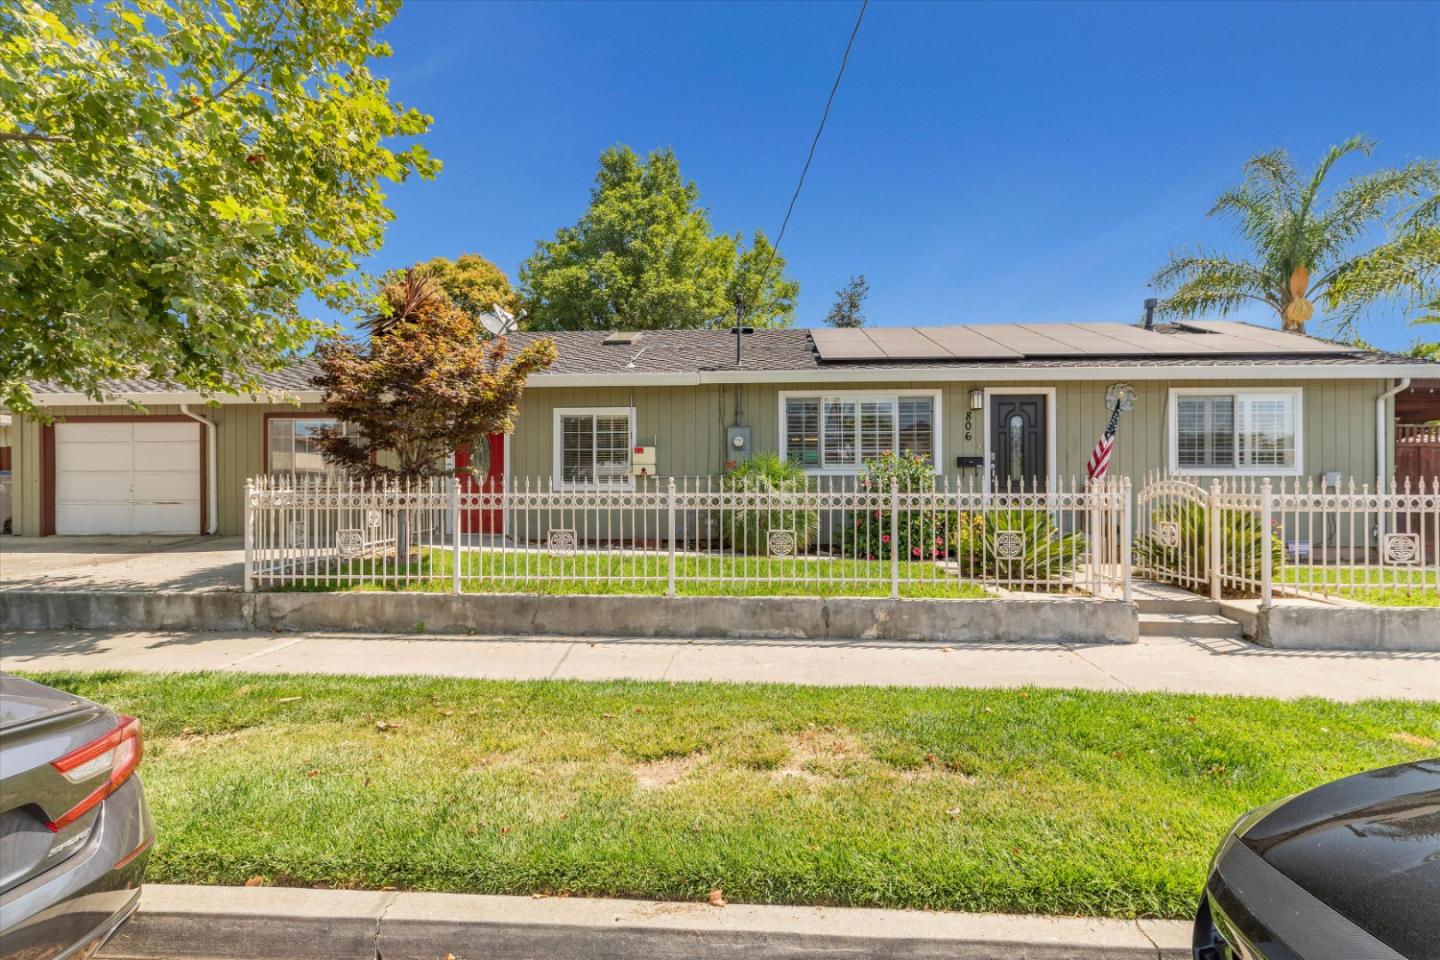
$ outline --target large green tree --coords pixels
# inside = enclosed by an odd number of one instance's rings
[[[1243,183],[1221,195],[1209,214],[1232,220],[1249,249],[1238,255],[1201,251],[1176,254],[1154,277],[1151,285],[1167,294],[1159,305],[1160,315],[1184,319],[1208,314],[1225,315],[1252,301],[1269,305],[1287,330],[1303,332],[1319,303],[1331,333],[1352,338],[1365,311],[1383,300],[1412,307],[1433,295],[1433,284],[1440,265],[1440,231],[1435,230],[1435,197],[1440,189],[1440,163],[1423,159],[1353,177],[1333,189],[1326,183],[1338,162],[1352,155],[1371,155],[1375,143],[1358,136],[1332,148],[1308,176],[1301,175],[1283,149],[1262,154],[1247,161]]]
[[[449,299],[455,306],[475,316],[489,312],[498,307],[514,315],[520,311],[520,301],[505,273],[490,260],[477,254],[465,253],[452,260],[444,257],[437,257],[415,264],[411,269],[430,278],[439,292]],[[387,284],[403,280],[406,271],[393,271],[384,279]]]
[[[304,294],[339,310],[355,310],[370,288],[356,272],[358,261],[378,248],[388,219],[383,183],[432,174],[440,167],[420,145],[394,146],[394,138],[422,134],[430,118],[390,101],[387,81],[372,74],[369,64],[390,53],[378,35],[399,8],[398,0],[5,0],[0,9],[0,404],[23,411],[32,408],[25,380],[44,380],[97,397],[104,378],[147,377],[210,394],[256,389],[259,375],[324,330],[298,308]]]
[[[746,323],[759,326],[784,326],[792,322],[798,284],[784,277],[784,261],[759,230],[748,249],[739,235],[713,234],[707,211],[699,205],[699,187],[682,176],[675,156],[670,149],[656,150],[643,159],[628,147],[613,147],[602,154],[588,210],[574,226],[560,229],[553,240],[541,241],[519,272],[528,328],[544,330],[697,328],[733,324],[738,302]]]

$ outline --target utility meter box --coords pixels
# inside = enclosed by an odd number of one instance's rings
[[[632,451],[632,471],[634,476],[641,477],[656,476],[656,448],[652,446],[635,446]]]
[[[749,458],[751,454],[751,430],[749,426],[734,425],[727,428],[725,459],[740,462]]]

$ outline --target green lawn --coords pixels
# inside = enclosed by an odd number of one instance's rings
[[[1283,583],[1296,585],[1318,593],[1327,593],[1358,602],[1382,606],[1440,606],[1440,597],[1435,572],[1422,569],[1391,568],[1382,570],[1375,568],[1315,568],[1286,566],[1279,573],[1278,580]]]
[[[819,688],[760,685],[474,681],[439,679],[113,674],[36,674],[36,678],[144,718],[147,738],[143,775],[160,834],[147,880],[235,885],[257,876],[272,884],[701,900],[716,886],[733,902],[853,905],[1064,914],[1186,917],[1194,907],[1208,859],[1230,822],[1245,809],[1355,771],[1440,753],[1440,709],[1412,702],[1331,703],[1199,696],[1038,690]]]
[[[842,596],[890,596],[891,562],[841,558],[783,558],[682,554],[676,560],[676,593],[689,596],[780,596],[803,595]],[[519,592],[553,594],[665,594],[668,586],[668,560],[665,556],[586,553],[561,558],[545,552],[462,552],[462,589],[467,592]],[[420,550],[403,569],[393,559],[340,562],[333,573],[322,570],[310,582],[285,585],[274,589],[308,591],[389,589],[446,592],[452,589],[453,556],[448,550]],[[949,574],[933,563],[904,561],[900,565],[901,597],[982,598],[989,596],[981,586]],[[401,573],[424,578],[406,583],[384,579]]]

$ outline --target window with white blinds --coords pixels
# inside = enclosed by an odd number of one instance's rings
[[[1297,390],[1237,391],[1207,391],[1172,392],[1171,470],[1205,474],[1247,473],[1284,475],[1302,473],[1300,449],[1301,392]]]
[[[600,486],[629,485],[632,481],[631,461],[633,410],[629,408],[568,408],[555,410],[555,465],[554,481],[559,485],[574,486]]]
[[[857,472],[864,463],[888,452],[909,453],[937,460],[937,395],[880,395],[869,391],[850,394],[824,395],[782,395],[781,423],[782,455],[803,467],[823,472]]]

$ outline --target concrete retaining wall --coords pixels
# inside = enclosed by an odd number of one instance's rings
[[[408,593],[109,593],[67,592],[13,592],[0,594],[0,629],[179,630],[267,629],[306,632],[455,633],[692,638],[702,637],[1020,642],[1053,641],[1131,643],[1138,641],[1138,614],[1133,603],[1082,598],[977,600],[769,597],[540,596],[523,594],[447,595]]]
[[[1440,651],[1440,608],[1307,605],[1285,605],[1257,610],[1254,635],[1259,643],[1282,649],[1401,651]]]

